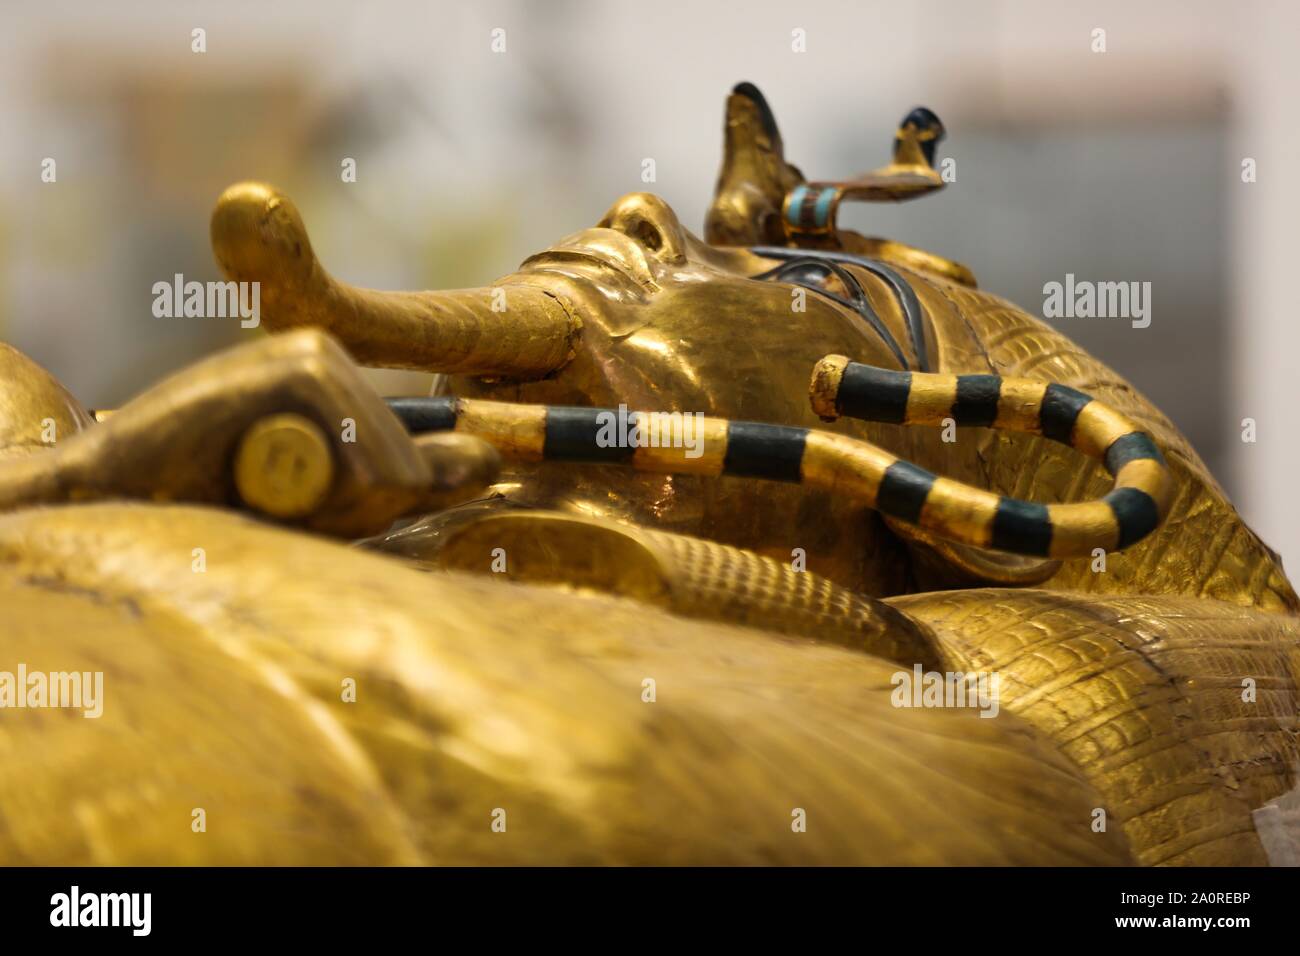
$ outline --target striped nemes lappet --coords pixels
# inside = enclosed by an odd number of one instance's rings
[[[1114,488],[1101,500],[1063,504],[1041,504],[1003,496],[933,474],[870,443],[820,430],[708,417],[688,418],[695,431],[695,458],[676,445],[601,441],[602,432],[619,412],[601,408],[534,405],[452,398],[395,398],[388,403],[412,433],[453,430],[478,436],[495,446],[505,457],[520,461],[562,461],[625,465],[640,471],[748,477],[806,484],[856,501],[954,542],[1024,555],[1069,558],[1129,547],[1153,531],[1167,512],[1173,486],[1162,456],[1152,440],[1123,415],[1075,389],[1043,382],[990,375],[956,375],[898,371],[860,364],[832,354],[816,364],[810,389],[813,410],[827,421],[842,416],[895,424],[979,426],[1038,435],[1060,442],[1104,463],[1114,479]]]

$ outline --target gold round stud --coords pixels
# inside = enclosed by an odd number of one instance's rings
[[[334,476],[334,462],[330,445],[321,430],[308,419],[294,413],[281,413],[262,418],[249,428],[241,440],[235,460],[234,473],[237,490],[244,502],[256,510],[277,518],[290,519],[305,517],[317,509],[328,495]]]

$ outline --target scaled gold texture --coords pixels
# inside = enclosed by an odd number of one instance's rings
[[[487,288],[435,293],[356,289],[323,269],[295,204],[268,184],[237,183],[219,197],[210,226],[216,260],[230,281],[259,283],[263,333],[149,387],[121,409],[93,414],[26,356],[0,345],[0,671],[104,672],[103,716],[88,720],[47,709],[0,711],[0,738],[11,770],[0,778],[0,864],[1269,864],[1296,852],[1300,821],[1279,817],[1300,766],[1298,600],[1277,558],[1246,525],[1173,423],[1109,368],[1039,320],[979,288],[970,269],[922,250],[838,228],[840,202],[912,200],[944,186],[933,165],[943,123],[921,108],[900,123],[890,164],[846,181],[808,181],[789,161],[771,108],[750,83],[726,99],[723,164],[702,240],[686,230],[662,198],[637,192]],[[920,674],[992,675],[998,694],[987,706],[900,706],[899,687]],[[385,401],[356,365],[446,372],[437,394]],[[604,410],[669,429],[679,443],[610,447],[593,431]],[[955,443],[934,428],[951,415],[962,428]]]

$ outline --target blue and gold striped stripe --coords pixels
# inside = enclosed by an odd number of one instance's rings
[[[789,193],[784,204],[784,216],[789,226],[802,230],[817,232],[829,231],[832,227],[834,212],[838,204],[842,190],[837,185],[809,184],[800,184]]]
[[[868,443],[824,431],[689,415],[696,452],[681,446],[609,443],[600,433],[621,414],[612,409],[525,405],[455,398],[391,399],[389,405],[412,432],[452,430],[473,434],[493,444],[506,457],[524,461],[548,460],[623,465],[640,471],[736,476],[805,484],[850,498],[953,541],[1026,555],[1065,558],[1128,547],[1158,527],[1168,507],[1171,484],[1163,458],[1151,439],[1111,408],[1068,387],[988,375],[942,375],[896,371],[853,363],[841,356],[828,356],[817,364],[812,383],[813,408],[825,419],[845,416],[906,425],[973,425],[1039,434],[1069,445],[1104,463],[1115,479],[1115,488],[1100,501],[1047,505],[998,495],[936,475]],[[649,413],[625,413],[629,419]]]
[[[953,490],[935,497],[937,479],[932,475],[925,505],[936,512],[935,521],[961,513],[969,530],[987,547],[1029,555],[1063,557],[1090,552],[1093,548],[1124,549],[1151,533],[1164,517],[1172,489],[1165,461],[1151,438],[1112,408],[1069,386],[984,374],[950,375],[904,372],[855,363],[842,356],[826,356],[814,371],[811,392],[813,408],[826,421],[841,416],[906,425],[980,426],[1040,435],[1071,447],[1103,463],[1115,480],[1113,490],[1098,502],[1049,506],[966,488],[967,495]],[[921,495],[919,477],[910,473],[899,478],[913,499]],[[919,520],[897,513],[902,520]]]

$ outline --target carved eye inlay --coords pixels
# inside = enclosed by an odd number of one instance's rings
[[[772,269],[753,277],[757,280],[786,283],[810,290],[855,312],[873,329],[891,351],[903,370],[911,366],[895,338],[874,310],[859,281],[853,274],[836,262],[811,256],[791,258]]]

